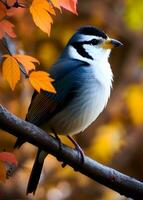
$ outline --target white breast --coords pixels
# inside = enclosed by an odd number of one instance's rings
[[[106,63],[108,65],[102,69],[100,65],[100,72],[98,67],[92,67],[93,71],[93,77],[91,78],[86,77],[82,87],[78,93],[80,95],[73,99],[71,103],[64,109],[52,118],[49,122],[49,126],[53,127],[57,134],[62,134],[66,135],[71,134],[76,134],[82,131],[88,127],[98,116],[102,111],[106,105],[109,97],[112,83],[112,74],[109,63]]]

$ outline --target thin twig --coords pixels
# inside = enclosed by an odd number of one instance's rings
[[[0,41],[3,41],[1,43],[4,48],[8,53],[8,54],[12,56],[12,52],[11,54],[9,47],[8,49],[8,45],[7,42],[5,38],[4,38]],[[19,61],[15,58],[19,65],[19,67],[21,71],[25,77],[25,78],[29,78],[29,77],[24,67],[20,62],[19,64]]]
[[[11,55],[12,55],[8,47],[8,46],[7,42],[5,38],[3,38],[1,43],[7,52]]]
[[[6,1],[0,0],[0,2],[4,4],[6,8],[6,9],[10,9],[14,7],[15,8],[20,8],[18,7],[22,8],[26,8],[26,5],[23,3],[19,3],[18,0],[14,0],[16,1],[12,4],[14,5],[9,5],[7,1],[7,0]]]

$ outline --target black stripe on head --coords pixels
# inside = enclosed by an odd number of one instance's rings
[[[107,39],[107,35],[102,31],[95,27],[91,26],[83,26],[85,27],[81,27],[78,31],[80,34],[87,35],[91,35],[101,37],[104,39]]]
[[[93,61],[93,59],[85,50],[83,46],[84,42],[73,42],[71,45],[75,48],[80,55],[89,59],[92,59]]]

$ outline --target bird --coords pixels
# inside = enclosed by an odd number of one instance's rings
[[[40,93],[34,91],[26,118],[26,120],[40,127],[48,133],[54,133],[57,139],[59,135],[65,135],[73,142],[82,155],[82,150],[72,136],[82,132],[93,122],[94,122],[106,106],[111,93],[113,78],[113,74],[108,60],[112,49],[123,45],[120,41],[110,38],[105,32],[94,26],[86,25],[87,26],[80,27],[73,35],[65,47],[62,53],[56,62],[52,66],[49,71],[50,74],[54,81],[53,85],[56,90],[56,94],[41,90]],[[48,153],[40,149],[38,149],[37,155],[33,167],[28,184],[27,193],[31,193],[35,194],[44,162],[44,160]],[[18,138],[14,147],[19,147],[25,142],[19,138]]]

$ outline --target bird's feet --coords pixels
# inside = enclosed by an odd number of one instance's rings
[[[74,144],[75,148],[77,151],[79,157],[80,163],[79,161],[80,164],[74,169],[77,170],[78,170],[78,167],[81,167],[84,163],[84,153],[82,149],[78,143],[73,139],[75,138],[72,138],[72,137],[68,135],[69,136],[67,136],[70,141]],[[60,155],[62,154],[62,143],[58,135],[54,132],[54,135],[59,144],[59,155],[58,160],[61,161]],[[62,165],[63,169],[67,164],[63,162]]]
[[[60,157],[62,156],[60,156],[62,153],[62,143],[58,135],[54,132],[54,135],[59,144],[59,158],[56,158],[60,161],[61,161]],[[67,164],[63,162],[62,165],[63,169]]]
[[[62,144],[61,140],[58,135],[54,132],[54,135],[59,144],[59,151],[62,151]]]
[[[84,163],[84,153],[82,149],[78,143],[70,136],[68,134],[67,138],[68,137],[70,141],[74,144],[76,150],[77,150],[79,156],[80,164],[80,168]],[[75,170],[77,170],[76,168]]]

